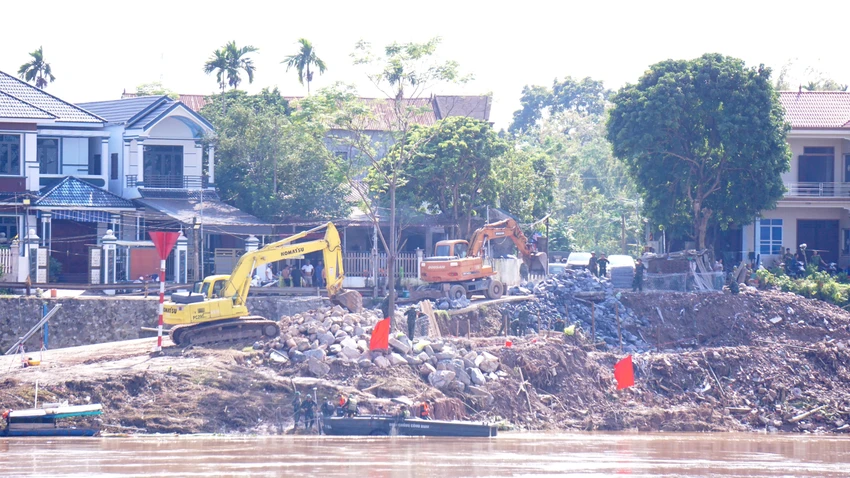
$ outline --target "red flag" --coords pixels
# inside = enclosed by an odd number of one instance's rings
[[[152,241],[153,241],[159,256],[161,260],[166,260],[172,249],[176,243],[179,237],[179,233],[175,232],[149,232]]]
[[[617,389],[620,390],[634,385],[634,372],[631,354],[625,358],[617,362],[614,367],[614,376],[617,382]]]
[[[389,348],[388,341],[390,329],[390,318],[388,317],[377,323],[373,329],[370,341],[370,350],[386,350]]]

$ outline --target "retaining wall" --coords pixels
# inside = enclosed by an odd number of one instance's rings
[[[63,306],[49,322],[49,348],[58,348],[140,338],[150,336],[150,332],[142,332],[141,327],[155,327],[157,323],[158,297],[86,297],[51,299],[39,299],[32,297],[7,297],[0,297],[0,355],[8,349],[41,319],[43,304],[47,304],[48,310],[59,302]],[[248,309],[253,314],[276,320],[285,315],[291,315],[330,304],[327,298],[311,297],[248,297]],[[32,351],[41,349],[41,333],[37,332],[26,344],[26,350]]]

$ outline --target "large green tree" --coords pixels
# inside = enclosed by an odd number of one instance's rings
[[[30,54],[32,60],[20,66],[18,73],[21,78],[28,82],[34,82],[37,88],[44,89],[47,85],[55,80],[50,64],[45,61],[43,54],[43,47],[41,46]]]
[[[244,71],[248,78],[249,84],[253,82],[254,75],[256,68],[253,63],[253,59],[247,55],[258,51],[258,48],[249,45],[242,47],[237,46],[236,41],[230,41],[221,48],[216,50],[204,66],[204,72],[208,74],[215,73],[217,82],[222,92],[229,86],[236,89],[242,81],[241,74]]]
[[[521,223],[531,223],[557,210],[556,194],[557,190],[556,173],[550,156],[540,148],[522,144],[518,145],[511,144],[503,155],[493,160],[492,171],[492,184],[495,206],[511,214]]]
[[[286,57],[281,63],[286,64],[286,71],[295,68],[298,75],[299,83],[303,86],[306,79],[308,97],[310,94],[310,84],[313,80],[314,71],[311,71],[311,66],[316,68],[322,75],[326,70],[326,64],[316,54],[311,42],[304,38],[297,40],[300,47],[298,53]]]
[[[512,123],[509,128],[510,132],[517,134],[529,131],[543,119],[561,114],[568,111],[574,111],[586,116],[597,116],[603,113],[605,106],[606,100],[610,93],[604,86],[602,82],[588,77],[580,80],[567,76],[563,81],[555,79],[551,88],[540,86],[524,86],[520,100],[522,108],[514,113]]]
[[[404,163],[403,182],[398,191],[399,195],[411,203],[418,201],[426,204],[430,212],[448,214],[459,229],[459,237],[466,237],[470,231],[473,209],[478,206],[483,187],[491,178],[492,162],[507,151],[508,144],[499,138],[488,123],[473,118],[457,116],[441,120],[429,127],[417,127],[412,130],[405,143],[397,143],[379,165],[371,169],[369,177],[370,187],[384,192],[387,185],[385,179],[388,165],[396,161],[396,156],[405,150],[412,152],[410,160]]]
[[[216,180],[218,190],[226,202],[268,221],[279,221],[289,218],[327,219],[346,216],[350,210],[345,198],[345,178],[337,163],[325,146],[323,139],[327,131],[322,121],[312,116],[309,111],[294,111],[276,89],[272,90],[264,89],[259,95],[249,95],[241,91],[231,91],[221,95],[215,95],[201,112],[217,127],[215,139],[217,167]]]
[[[785,137],[788,128],[776,93],[770,81],[770,70],[761,66],[756,68],[748,67],[741,60],[716,54],[707,54],[693,60],[669,60],[651,66],[637,83],[625,86],[614,96],[607,127],[614,153],[625,165],[641,191],[648,216],[664,226],[688,224],[700,250],[706,247],[706,232],[711,224],[747,223],[761,210],[773,208],[785,191],[780,174],[788,170],[790,156]]]

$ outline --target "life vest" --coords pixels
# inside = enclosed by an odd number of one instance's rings
[[[349,398],[348,403],[348,410],[356,412],[357,410],[357,400],[353,398]]]
[[[428,404],[423,402],[420,406],[420,417],[428,417],[430,414],[430,412]]]
[[[338,403],[340,407],[344,407],[346,402],[346,398],[344,396],[340,396],[339,401]]]

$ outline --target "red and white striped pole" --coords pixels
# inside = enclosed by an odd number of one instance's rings
[[[163,315],[164,311],[165,276],[166,260],[162,259],[160,265],[159,279],[160,283],[158,313],[158,324],[157,331],[158,335],[157,340],[157,345],[154,351],[157,352],[161,352],[162,348]]]

